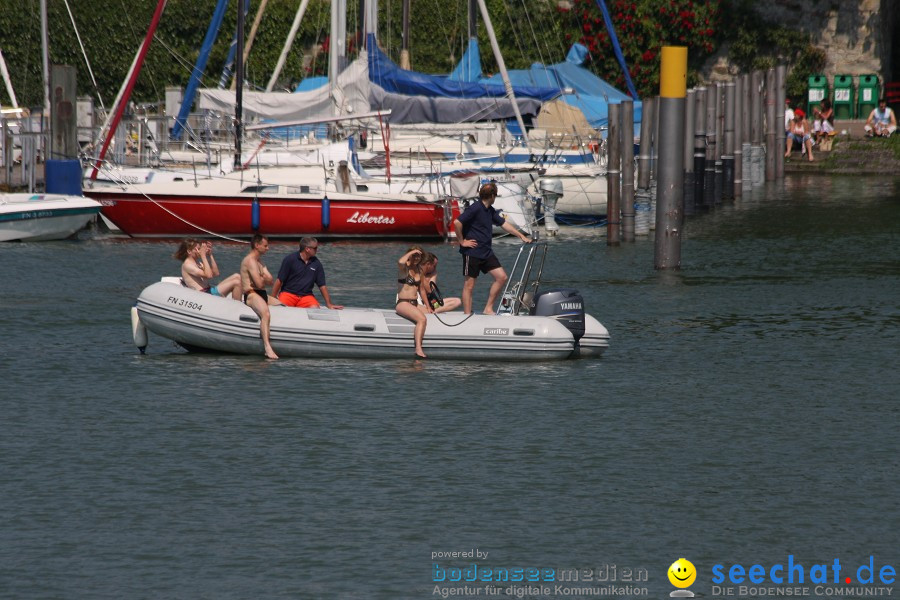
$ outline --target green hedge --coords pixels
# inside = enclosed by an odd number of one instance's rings
[[[672,8],[692,4],[685,0],[608,0],[629,64],[642,94],[656,93],[658,74],[658,46],[661,42],[689,44],[689,55],[695,61],[710,55],[721,42],[730,42],[732,58],[744,68],[760,68],[775,60],[785,60],[794,67],[788,93],[797,95],[808,70],[818,68],[824,54],[809,46],[808,37],[765,23],[749,0],[711,0],[695,4],[704,8],[674,13]],[[51,63],[76,65],[79,95],[101,96],[107,107],[111,104],[143,39],[157,0],[68,0],[98,84],[94,89],[63,1],[49,1]],[[593,36],[602,38],[603,23],[595,0],[486,0],[508,69],[524,68],[536,61],[550,63],[562,61],[571,42],[580,41],[590,45]],[[185,86],[214,10],[217,0],[169,0],[133,97],[137,103],[162,100],[166,86]],[[467,0],[412,0],[410,47],[413,69],[430,73],[448,73],[467,47]],[[21,106],[39,106],[42,102],[39,0],[5,0],[0,3],[0,44]],[[330,1],[310,0],[305,18],[279,82],[280,87],[294,87],[307,73],[324,74],[327,70],[327,53],[311,51],[328,40]],[[265,88],[276,63],[300,0],[270,0],[245,70],[249,84]],[[379,41],[390,56],[398,61],[401,48],[402,0],[379,0]],[[231,1],[204,76],[204,85],[216,86],[235,29],[237,0]],[[606,48],[596,44],[591,69],[623,90],[622,74]],[[483,70],[487,73],[498,72],[483,26],[479,28]],[[348,0],[348,32],[356,31],[360,0]],[[694,33],[687,35],[677,27],[693,26],[702,18],[702,45]],[[261,0],[252,0],[245,30],[248,34]],[[722,23],[705,15],[728,14]],[[5,87],[0,86],[0,102],[7,104]]]

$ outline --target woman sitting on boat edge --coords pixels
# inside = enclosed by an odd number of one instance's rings
[[[428,290],[428,295],[427,300],[419,297],[419,308],[425,311],[424,304],[430,304],[435,314],[447,312],[455,310],[461,306],[461,298],[455,297],[443,298],[440,293],[436,283],[438,259],[437,256],[430,252],[425,252],[421,260],[421,267],[426,290]]]
[[[426,314],[434,312],[427,302],[421,311],[417,302],[419,297],[428,298],[428,292],[425,286],[425,278],[422,273],[421,261],[424,253],[421,247],[413,245],[398,261],[398,287],[397,302],[395,308],[397,314],[415,323],[414,336],[416,357],[427,358],[422,346],[427,323]]]
[[[201,242],[192,238],[186,238],[181,243],[178,249],[173,256],[178,260],[183,261],[181,271],[183,283],[187,287],[216,296],[226,297],[230,295],[233,300],[240,300],[241,285],[240,276],[237,272],[224,279],[218,284],[212,284],[211,279],[219,276],[220,273],[213,254],[212,241]]]

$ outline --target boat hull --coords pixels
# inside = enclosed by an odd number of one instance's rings
[[[102,214],[124,232],[132,237],[165,237],[217,235],[248,237],[258,230],[272,237],[299,237],[303,235],[352,238],[410,238],[441,239],[447,234],[447,222],[459,212],[456,208],[437,203],[414,200],[365,200],[330,197],[326,203],[321,196],[297,195],[296,199],[273,196],[189,196],[169,194],[145,194],[111,188],[97,188],[86,193],[102,204]],[[258,202],[258,214],[254,216],[254,201]]]
[[[100,206],[97,202],[77,196],[60,196],[19,194],[0,195],[0,241],[45,241],[65,239],[71,236],[81,229],[100,212]]]
[[[413,324],[389,309],[349,308],[340,311],[272,306],[271,311],[271,340],[274,350],[280,357],[353,358],[413,358]],[[566,359],[574,355],[595,356],[603,354],[598,343],[587,352],[576,352],[576,343],[569,329],[551,317],[475,315],[455,312],[429,316],[423,348],[430,359],[513,361],[538,361]],[[147,287],[138,298],[136,306],[140,321],[149,331],[175,342],[190,350],[202,350],[263,356],[263,346],[259,336],[259,318],[249,307],[233,300],[211,296],[176,284],[161,282]],[[592,336],[599,341],[604,335],[608,347],[608,332],[592,318],[599,328]]]

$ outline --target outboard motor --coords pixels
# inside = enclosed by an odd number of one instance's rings
[[[563,185],[561,180],[554,178],[543,178],[539,180],[539,187],[543,201],[544,221],[545,228],[547,232],[551,237],[556,235],[559,231],[559,227],[555,220],[555,212],[558,199],[563,196]]]
[[[534,300],[533,314],[537,316],[544,316],[553,317],[568,328],[571,332],[576,342],[585,334],[585,318],[584,301],[578,290],[570,288],[557,288],[538,292]]]

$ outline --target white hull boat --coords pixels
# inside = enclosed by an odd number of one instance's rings
[[[600,357],[609,345],[609,332],[594,318],[584,313],[583,300],[576,290],[547,290],[532,295],[538,284],[527,277],[506,289],[497,315],[453,313],[429,314],[423,348],[430,359],[517,361],[540,361],[582,357]],[[143,352],[147,345],[147,330],[175,342],[189,351],[210,351],[263,356],[257,313],[243,303],[190,289],[167,278],[144,289],[132,310],[132,324],[135,343]],[[272,347],[280,357],[381,358],[413,358],[413,324],[390,309],[368,308],[346,308],[342,310],[312,309],[271,306],[270,336]],[[534,261],[528,259],[524,266],[530,270]]]
[[[80,196],[53,194],[10,193],[0,195],[0,241],[43,241],[64,239],[71,236],[83,227],[100,212],[101,206],[98,202]]]

